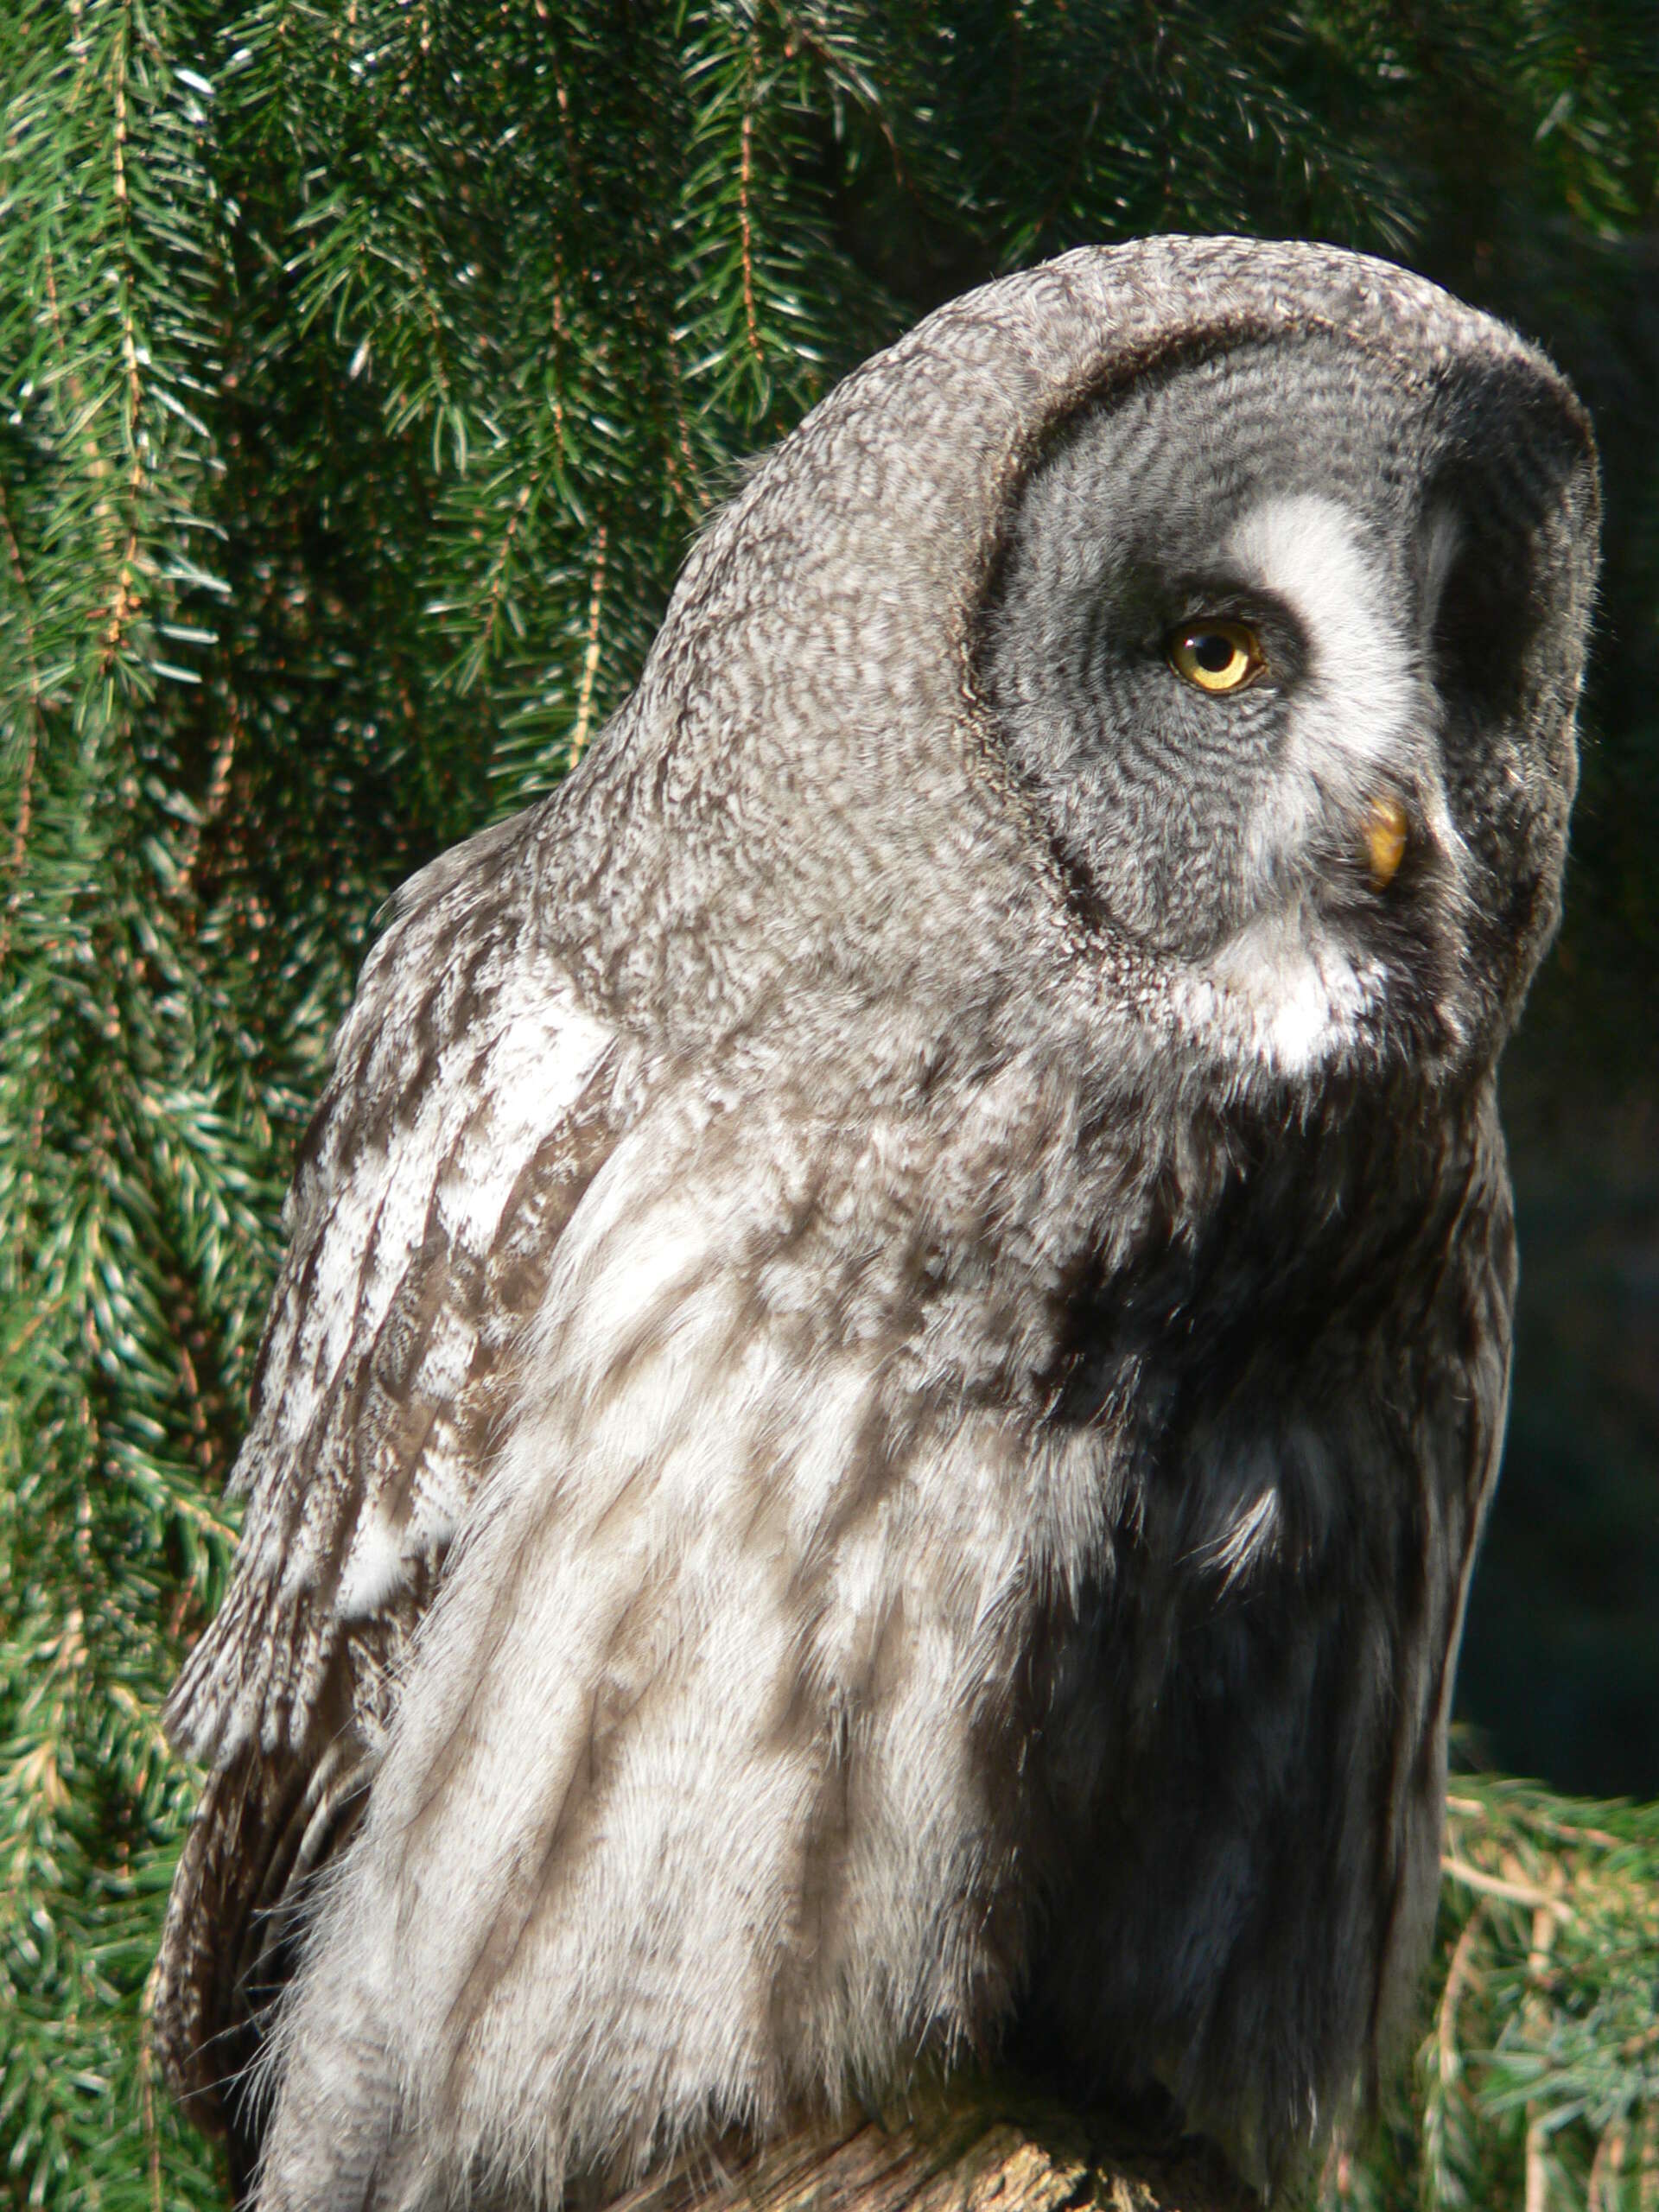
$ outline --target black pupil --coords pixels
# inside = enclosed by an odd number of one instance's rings
[[[1226,671],[1236,656],[1237,649],[1232,639],[1221,632],[1201,632],[1194,635],[1190,641],[1190,649],[1198,664],[1207,672],[1219,674]]]

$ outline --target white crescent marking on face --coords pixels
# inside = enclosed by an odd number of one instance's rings
[[[1299,620],[1307,643],[1308,665],[1292,698],[1281,770],[1252,829],[1253,857],[1265,880],[1298,855],[1317,824],[1329,822],[1333,810],[1359,811],[1391,771],[1410,783],[1412,764],[1433,721],[1415,639],[1402,632],[1385,582],[1365,551],[1358,519],[1335,500],[1311,493],[1268,499],[1247,512],[1225,546],[1229,562],[1249,583],[1281,600]]]

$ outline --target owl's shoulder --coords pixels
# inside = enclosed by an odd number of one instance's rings
[[[227,1601],[188,1661],[168,1709],[171,1733],[198,1756],[221,1765],[245,1744],[298,1747],[308,1736],[327,1677],[355,1627],[398,1606],[435,1573],[486,1460],[505,1353],[534,1298],[562,1227],[613,1138],[615,1031],[584,1004],[535,924],[535,818],[525,816],[448,853],[400,893],[336,1040],[333,1074],[301,1150],[285,1217],[290,1236],[255,1371],[249,1429],[232,1479],[248,1504]]]

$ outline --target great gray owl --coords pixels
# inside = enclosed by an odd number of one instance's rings
[[[538,2203],[728,2126],[758,2129],[951,2061],[1010,2052],[1083,2094],[1160,2095],[1262,2181],[1317,2148],[1408,2002],[1435,1896],[1449,1689],[1466,1583],[1503,1426],[1515,1256],[1494,1064],[1558,913],[1596,522],[1591,435],[1562,379],[1511,332],[1392,267],[1311,245],[1167,239],[1072,256],[957,301],[848,379],[751,476],[692,551],[635,694],[563,788],[417,875],[366,965],[301,1164],[238,1484],[248,1503],[232,1587],[176,1688],[168,1726],[212,1771],[175,1887],[156,2014],[171,2078],[201,2108],[225,2107],[262,2212]]]

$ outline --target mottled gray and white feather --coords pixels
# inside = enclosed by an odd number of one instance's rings
[[[238,1482],[249,1502],[232,1592],[184,1670],[168,1725],[213,1772],[173,1895],[156,2024],[175,2084],[227,2119],[263,2212],[550,2202],[574,2178],[622,2177],[686,2140],[892,2089],[921,2065],[1012,2050],[1086,2094],[1160,2095],[1265,2180],[1319,2144],[1407,2005],[1433,1911],[1451,1666],[1505,1408],[1515,1261],[1493,1071],[1558,911],[1596,524],[1589,430],[1560,378],[1514,334],[1393,268],[1320,247],[1169,239],[1074,256],[954,302],[847,381],[756,471],[690,558],[635,695],[565,786],[417,877],[367,966],[303,1160]],[[1260,677],[1223,697],[1182,679],[1168,639],[1207,620],[1260,639]]]

